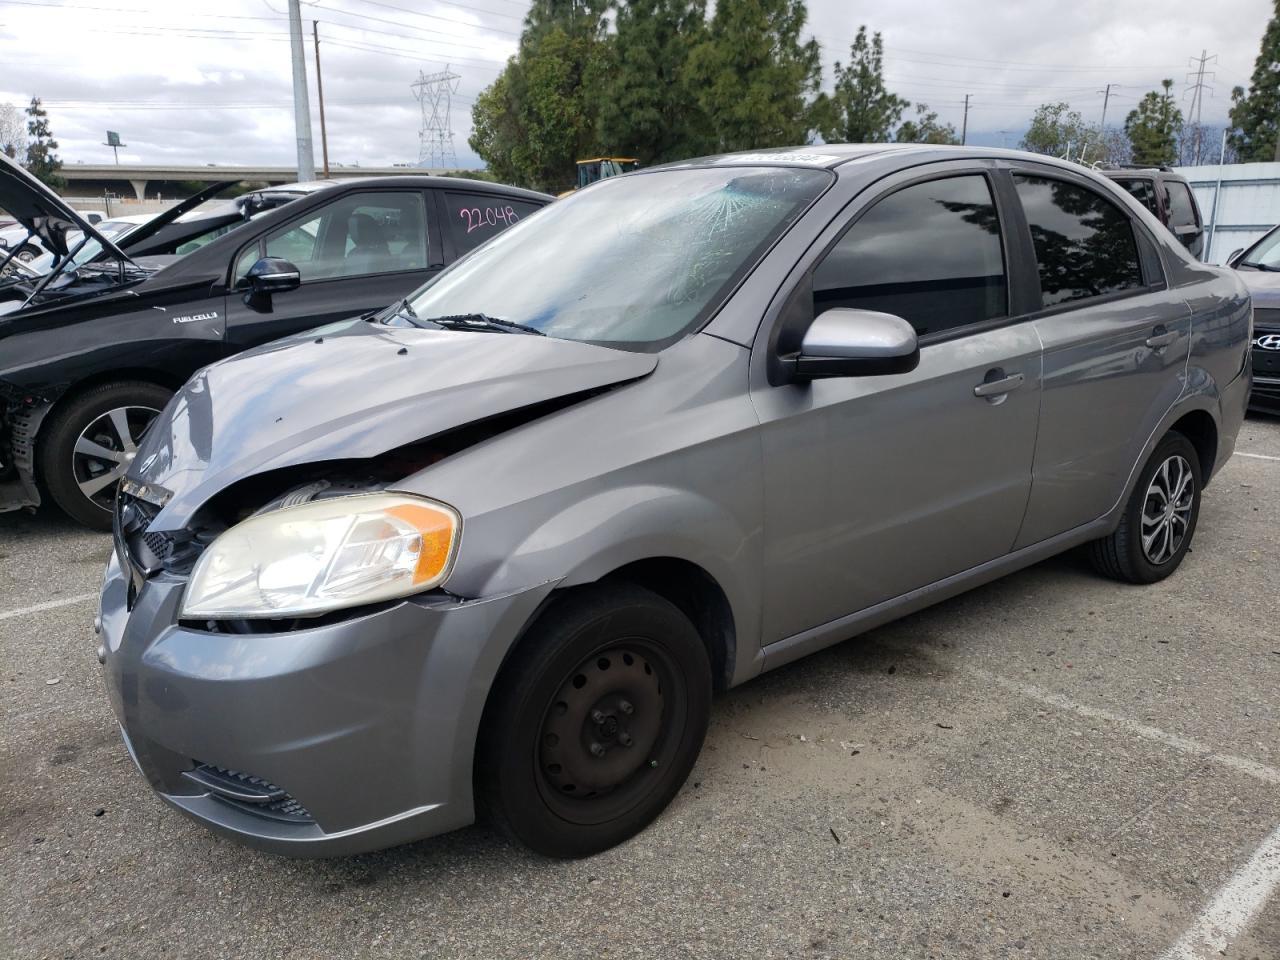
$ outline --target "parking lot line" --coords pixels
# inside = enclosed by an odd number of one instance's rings
[[[1036,686],[1009,679],[975,667],[968,667],[968,672],[1027,698],[1090,718],[1105,721],[1121,728],[1138,737],[1167,746],[1186,754],[1228,767],[1253,778],[1275,785],[1280,785],[1280,770],[1242,757],[1216,752],[1210,747],[1197,741],[1147,725],[1127,717],[1087,705]]]
[[[1236,451],[1235,455],[1248,458],[1269,461],[1280,461],[1280,456],[1276,456],[1243,452]]]
[[[5,611],[0,611],[0,621],[85,602],[98,598],[98,593],[86,593],[82,594]]]
[[[1160,960],[1207,960],[1221,956],[1233,940],[1245,930],[1270,897],[1280,886],[1280,828],[1277,828],[1257,849],[1247,863],[1242,866],[1220,890],[1192,927],[1162,956]]]

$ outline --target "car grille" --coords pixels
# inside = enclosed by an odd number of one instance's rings
[[[1271,379],[1280,378],[1280,349],[1275,348],[1280,345],[1280,309],[1270,308],[1261,309],[1255,308],[1254,315],[1254,343],[1251,353],[1254,376]],[[1270,345],[1270,349],[1260,346],[1263,339]]]
[[[1280,333],[1280,308],[1255,308],[1254,315],[1255,336],[1260,331]]]
[[[314,819],[306,808],[284,790],[267,780],[235,770],[197,762],[194,769],[183,773],[184,777],[207,791],[215,798],[239,809],[265,818],[295,823],[314,823]]]

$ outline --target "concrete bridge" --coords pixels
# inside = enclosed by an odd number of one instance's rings
[[[194,184],[206,184],[222,180],[241,181],[256,185],[276,185],[297,181],[296,168],[268,166],[181,165],[66,163],[60,172],[68,182],[64,193],[69,197],[102,197],[109,193],[120,195],[131,189],[138,201],[163,196],[169,199],[192,194]],[[386,167],[330,166],[330,177],[335,179],[423,174],[437,174],[443,171],[407,165]]]

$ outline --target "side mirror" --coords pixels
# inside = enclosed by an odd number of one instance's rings
[[[290,291],[298,288],[301,282],[300,271],[292,262],[279,258],[265,257],[258,260],[247,273],[246,278],[252,296],[260,298],[268,297],[272,294]]]
[[[1226,265],[1233,268],[1238,264],[1240,258],[1244,252],[1244,248],[1238,248],[1229,255],[1226,260]]]
[[[825,311],[816,317],[804,335],[798,353],[781,359],[794,380],[894,374],[910,372],[918,366],[920,357],[916,332],[908,322],[895,315],[860,309],[835,308]]]

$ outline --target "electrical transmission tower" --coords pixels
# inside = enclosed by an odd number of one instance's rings
[[[454,169],[457,162],[451,126],[451,96],[456,93],[461,76],[446,66],[445,70],[430,74],[426,74],[420,70],[419,79],[410,85],[421,108],[421,114],[419,167]]]
[[[1213,80],[1216,75],[1212,72],[1206,72],[1206,66],[1218,60],[1217,55],[1207,56],[1207,50],[1203,50],[1200,58],[1189,57],[1189,65],[1196,69],[1187,74],[1187,88],[1184,92],[1184,97],[1189,93],[1191,97],[1186,120],[1194,125],[1194,150],[1192,165],[1200,165],[1203,134],[1201,118],[1204,95],[1206,89],[1212,97],[1213,87],[1205,79]]]

